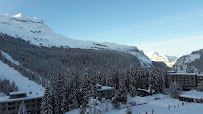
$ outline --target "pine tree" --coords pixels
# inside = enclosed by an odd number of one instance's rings
[[[161,69],[162,68],[156,68],[152,69],[150,73],[149,82],[150,88],[151,90],[154,89],[156,93],[163,93],[165,88],[164,78],[163,73]]]
[[[48,86],[46,86],[43,98],[42,97],[41,108],[41,114],[53,114],[52,109],[53,111],[53,108],[51,102],[51,97]]]
[[[136,94],[136,85],[135,72],[133,68],[132,68],[130,72],[130,76],[129,89],[129,93],[130,93],[132,97]]]
[[[27,114],[26,109],[24,102],[25,101],[22,101],[20,106],[19,109],[18,114]]]
[[[49,90],[50,96],[51,102],[50,100],[52,108],[52,113],[55,114],[55,109],[54,111],[55,107],[55,99],[56,93],[56,89],[55,85],[56,87],[56,82],[53,76],[52,75],[50,81],[49,86]]]
[[[170,85],[170,96],[173,98],[179,98],[179,96],[181,92],[182,89],[180,85],[175,82],[172,82]]]
[[[197,91],[202,91],[203,93],[203,81],[202,81],[198,84],[197,89]]]
[[[85,74],[83,77],[82,82],[82,87],[81,88],[82,92],[81,90],[82,96],[82,103],[81,101],[82,105],[86,106],[87,105],[89,100],[92,95],[91,85],[92,87],[90,79],[88,74]]]
[[[127,91],[126,93],[127,90],[125,86],[125,85],[124,81],[120,80],[119,85],[119,87],[117,93],[119,100],[119,102],[123,102],[121,103],[126,104],[127,102]]]
[[[119,100],[120,99],[118,95],[116,94],[114,98],[113,96],[112,103],[113,107],[116,109],[120,109],[120,105]]]
[[[132,114],[132,112],[131,108],[127,107],[126,112],[125,110],[125,114]]]
[[[54,108],[55,113],[59,114],[63,114],[65,111],[65,102],[67,102],[67,100],[65,96],[66,96],[66,89],[65,76],[60,74],[58,76],[56,88],[55,104],[55,110]]]

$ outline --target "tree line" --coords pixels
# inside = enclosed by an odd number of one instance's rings
[[[165,89],[170,86],[168,73],[166,69],[158,68],[154,68],[150,70],[139,68],[135,69],[134,67],[130,67],[126,70],[118,69],[110,71],[105,75],[100,72],[94,73],[90,70],[85,73],[81,78],[79,75],[79,71],[77,71],[71,75],[69,80],[66,79],[64,74],[59,74],[56,79],[52,78],[47,84],[41,106],[41,113],[45,114],[50,113],[50,114],[55,113],[59,113],[61,114],[68,111],[72,110],[76,108],[81,108],[81,114],[84,114],[86,110],[88,102],[91,98],[97,98],[97,84],[100,84],[104,86],[109,86],[114,87],[112,102],[113,108],[120,108],[120,103],[127,104],[127,93],[134,97],[136,94],[136,90],[139,88],[146,89],[155,90],[156,93],[165,93]]]
[[[18,87],[16,86],[15,82],[10,83],[10,81],[6,79],[1,80],[0,78],[0,92],[2,92],[6,94],[7,95],[9,95],[10,92],[14,92],[18,91]]]

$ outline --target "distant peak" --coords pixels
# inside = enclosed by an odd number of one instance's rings
[[[15,15],[12,17],[20,18],[18,17],[23,17],[22,13],[20,13]]]

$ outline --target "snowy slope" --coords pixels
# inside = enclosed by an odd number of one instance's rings
[[[3,81],[3,79],[7,79],[11,82],[13,82],[14,81],[18,87],[18,90],[21,91],[29,93],[31,90],[33,94],[39,93],[37,94],[42,95],[43,95],[44,89],[41,85],[39,85],[36,83],[23,76],[17,71],[10,67],[6,64],[4,64],[1,60],[0,63],[0,77]]]
[[[41,45],[49,47],[52,46],[58,46],[56,47],[63,46],[67,46],[71,48],[75,48],[92,49],[106,49],[119,51],[134,55],[140,60],[142,66],[145,67],[150,67],[152,66],[152,62],[144,55],[144,53],[134,46],[120,45],[117,44],[104,42],[105,43],[100,43],[89,41],[85,41],[75,40],[62,35],[56,33],[52,30],[46,25],[44,24],[43,20],[36,18],[37,17],[31,18],[25,17],[21,14],[13,15],[15,16],[11,15],[5,14],[7,15],[0,15],[0,33],[8,34],[9,35],[17,38],[18,37],[30,42],[32,44],[40,46]]]
[[[199,103],[186,103],[185,101],[183,107],[182,105],[182,101],[180,101],[177,99],[173,99],[168,96],[169,95],[156,94],[152,96],[142,97],[128,97],[128,102],[134,101],[139,105],[136,106],[130,106],[131,110],[132,110],[132,114],[152,114],[152,108],[154,112],[153,114],[202,114],[203,110],[203,104]],[[118,109],[110,108],[109,111],[104,113],[105,114],[125,114],[126,108],[124,108],[130,105],[127,102],[127,106],[125,105],[124,107],[121,103],[121,109]],[[80,112],[80,110],[78,109],[65,113],[68,114],[79,114]],[[155,100],[153,99],[156,98],[161,98],[157,100]],[[170,109],[168,109],[168,108],[170,104]],[[141,104],[143,103],[147,103],[145,104]]]
[[[151,51],[153,52],[151,52],[148,54],[146,55],[148,56],[150,60],[158,62],[164,62],[168,67],[172,67],[175,63],[178,58],[179,57],[173,56],[169,56],[161,54],[157,52]]]
[[[6,96],[7,95],[1,92],[0,93],[0,97]]]
[[[173,67],[173,70],[176,70],[178,72],[190,72],[199,73],[203,73],[203,58],[202,60],[203,54],[203,50],[197,50],[199,51],[195,51],[190,54],[186,55],[183,56],[178,59],[176,63]]]
[[[5,56],[6,59],[17,65],[19,65],[21,64],[17,61],[13,60],[13,58],[9,55],[1,50],[0,49],[0,53],[4,56]]]

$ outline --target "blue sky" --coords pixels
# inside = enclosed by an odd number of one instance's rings
[[[24,16],[31,17],[37,17],[43,19],[48,26],[58,33],[63,34],[73,39],[88,40],[102,42],[110,42],[135,46],[147,53],[151,51],[156,51],[163,54],[179,56],[190,53],[191,52],[203,48],[203,0],[59,0],[0,0],[0,13],[3,14],[7,13],[13,15],[21,12]]]

